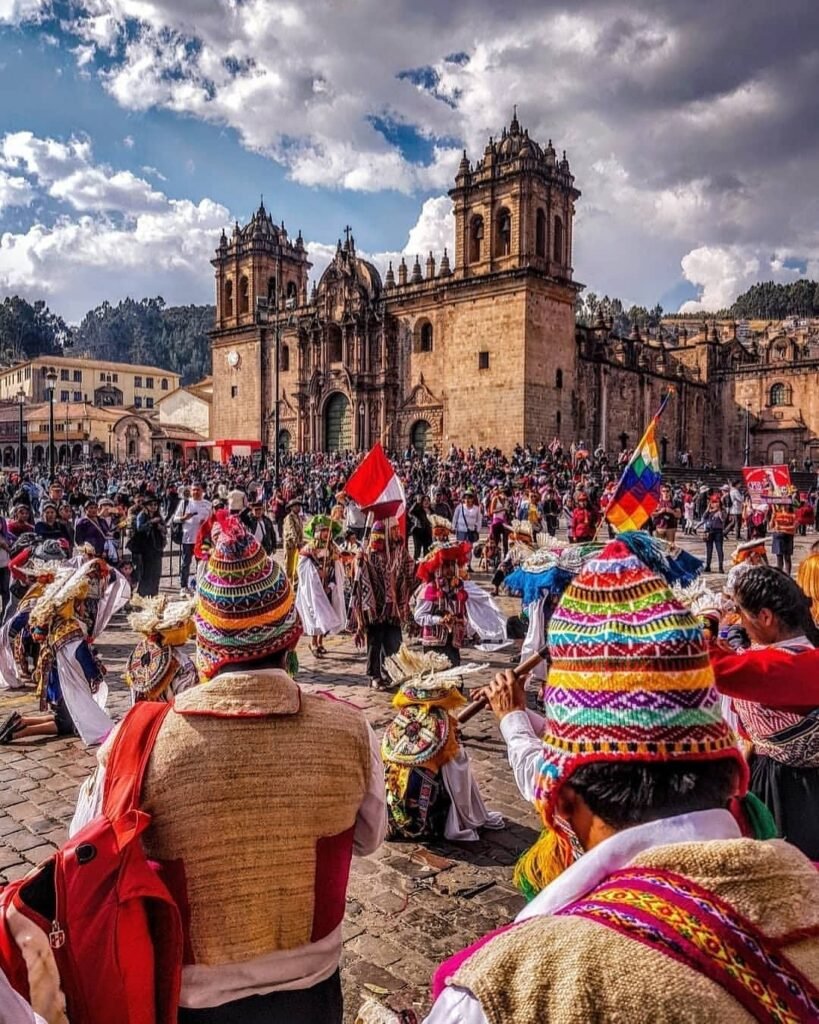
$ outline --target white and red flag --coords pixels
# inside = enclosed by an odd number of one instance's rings
[[[406,506],[406,497],[404,488],[394,468],[387,457],[380,443],[377,441],[353,473],[344,487],[345,493],[357,503],[365,513],[371,513],[375,519],[396,518],[403,534],[405,534]]]

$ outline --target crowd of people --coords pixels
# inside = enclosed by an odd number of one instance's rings
[[[515,866],[514,881],[528,902],[514,923],[445,961],[435,975],[429,1024],[610,1020],[647,1022],[699,1019],[819,1020],[819,808],[818,683],[819,549],[793,571],[794,536],[815,524],[815,490],[758,509],[739,484],[663,486],[645,532],[616,535],[604,518],[628,455],[553,446],[401,454],[392,459],[407,495],[406,519],[368,516],[344,490],[361,457],[288,454],[279,480],[254,463],[108,466],[0,481],[7,511],[0,542],[17,592],[4,598],[6,656],[0,655],[0,685],[37,688],[44,711],[39,717],[12,712],[0,723],[0,747],[33,737],[75,732],[98,749],[96,770],[81,789],[71,830],[74,844],[87,843],[102,814],[142,812],[141,833],[127,830],[151,863],[179,867],[162,875],[167,904],[179,908],[180,944],[157,984],[181,1024],[251,1022],[341,1024],[342,925],[351,859],[372,853],[386,840],[474,842],[504,819],[484,805],[461,735],[468,696],[487,706],[498,720],[513,779],[544,828]],[[394,716],[380,738],[357,709],[299,686],[297,649],[304,635],[320,682],[328,635],[351,633],[371,687],[393,693]],[[45,1011],[7,920],[25,901],[16,883],[0,896],[0,1007],[10,1021],[63,1020],[76,980],[63,978],[62,1018]],[[116,724],[105,713],[105,670],[92,641],[127,604],[139,638],[125,672],[134,707]],[[466,694],[475,666],[461,662],[464,648],[506,649],[521,638],[515,662],[541,652],[536,672],[508,670]],[[475,576],[484,570],[493,590],[520,597],[519,615],[507,616]],[[676,546],[679,535],[704,534],[705,564]],[[160,588],[164,554],[172,547],[180,553],[172,587]],[[735,544],[725,581],[700,575],[725,568],[727,539]],[[117,969],[103,954],[93,973]],[[126,786],[131,804],[113,802]]]

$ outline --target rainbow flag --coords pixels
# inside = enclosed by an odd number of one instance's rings
[[[661,467],[656,435],[658,421],[670,397],[670,390],[664,397],[659,409],[650,422],[624,471],[605,513],[605,518],[619,532],[642,529],[658,506],[661,480]]]

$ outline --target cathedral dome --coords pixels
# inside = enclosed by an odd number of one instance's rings
[[[356,285],[365,292],[370,300],[378,299],[382,290],[382,283],[379,272],[373,264],[357,256],[352,238],[343,245],[339,242],[334,258],[328,265],[320,279],[318,289],[320,295],[342,283],[346,285]]]

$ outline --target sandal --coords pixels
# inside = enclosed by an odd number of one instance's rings
[[[5,719],[0,727],[0,744],[7,744],[11,742],[15,731],[21,721],[22,717],[19,712],[14,711]]]

